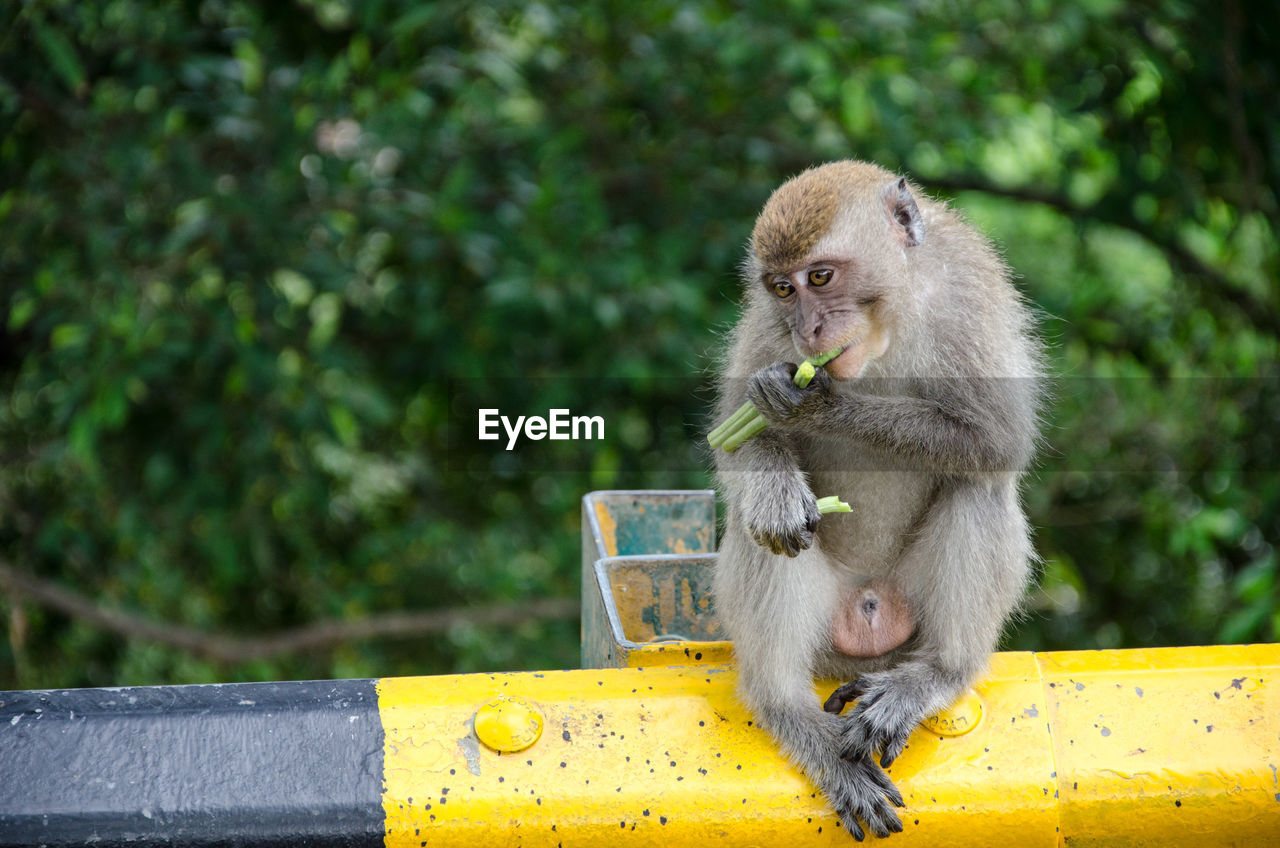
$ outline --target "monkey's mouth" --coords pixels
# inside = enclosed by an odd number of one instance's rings
[[[862,338],[858,338],[846,343],[839,348],[839,352],[826,363],[825,368],[831,376],[837,379],[848,379],[841,365],[841,359],[849,359],[845,356],[851,349],[855,351],[861,346]]]
[[[865,333],[843,345],[838,355],[830,360],[825,367],[829,375],[835,380],[851,380],[859,377],[870,362],[883,354],[887,345],[887,338],[883,332],[873,328],[869,333]]]

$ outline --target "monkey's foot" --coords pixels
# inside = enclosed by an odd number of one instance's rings
[[[855,700],[860,696],[856,687],[857,679],[844,684],[836,689],[826,700],[823,705],[824,711],[837,715],[841,713],[847,704]]]
[[[867,757],[857,760],[838,760],[841,766],[833,781],[826,781],[822,788],[840,819],[842,824],[858,842],[866,838],[862,823],[877,837],[884,838],[904,830],[901,820],[893,808],[905,806],[899,791],[886,774]]]
[[[845,720],[845,726],[840,738],[840,756],[846,760],[855,761],[871,757],[874,752],[881,751],[880,764],[887,769],[902,752],[920,719],[918,702],[904,696],[901,688],[882,675],[873,673],[861,677],[838,688],[823,706],[829,712],[838,712],[850,701],[857,700],[858,704]]]

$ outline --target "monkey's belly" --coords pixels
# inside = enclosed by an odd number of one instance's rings
[[[904,596],[889,581],[879,580],[849,588],[837,607],[831,626],[831,639],[836,650],[851,657],[866,658],[881,656],[903,644],[910,637],[915,625],[914,618]]]
[[[896,457],[861,447],[855,450],[832,443],[826,453],[836,470],[823,469],[815,462],[801,468],[810,476],[812,491],[823,494],[836,493],[852,507],[852,513],[827,516],[818,524],[817,545],[843,570],[868,580],[879,579],[892,572],[916,532],[927,509],[935,484],[931,474],[893,469]]]

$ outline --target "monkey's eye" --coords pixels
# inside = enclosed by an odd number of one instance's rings
[[[816,269],[808,272],[808,281],[811,286],[820,287],[827,284],[832,279],[833,273],[831,269]]]
[[[776,296],[781,299],[785,299],[791,296],[795,290],[793,285],[789,282],[785,280],[778,280],[773,282],[772,288]]]

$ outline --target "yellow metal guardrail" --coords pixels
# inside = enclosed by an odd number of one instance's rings
[[[721,664],[379,680],[377,686],[385,737],[384,802],[387,846],[454,845],[693,845],[709,841],[737,845],[846,844],[850,839],[812,786],[784,760],[734,696],[732,668]],[[1141,650],[997,654],[969,709],[932,723],[945,734],[919,728],[890,772],[906,799],[905,831],[890,844],[944,846],[1280,845],[1280,645]],[[475,718],[486,704],[501,710],[506,722]],[[816,700],[835,685],[817,685]]]
[[[652,667],[361,680],[0,692],[0,845],[257,845],[523,846],[839,845],[851,842],[814,788],[784,760],[734,697],[732,668],[720,662]],[[888,844],[907,846],[1280,846],[1280,645],[997,655],[974,696],[918,729],[890,771],[906,799],[904,830]],[[815,685],[815,704],[837,682]]]

